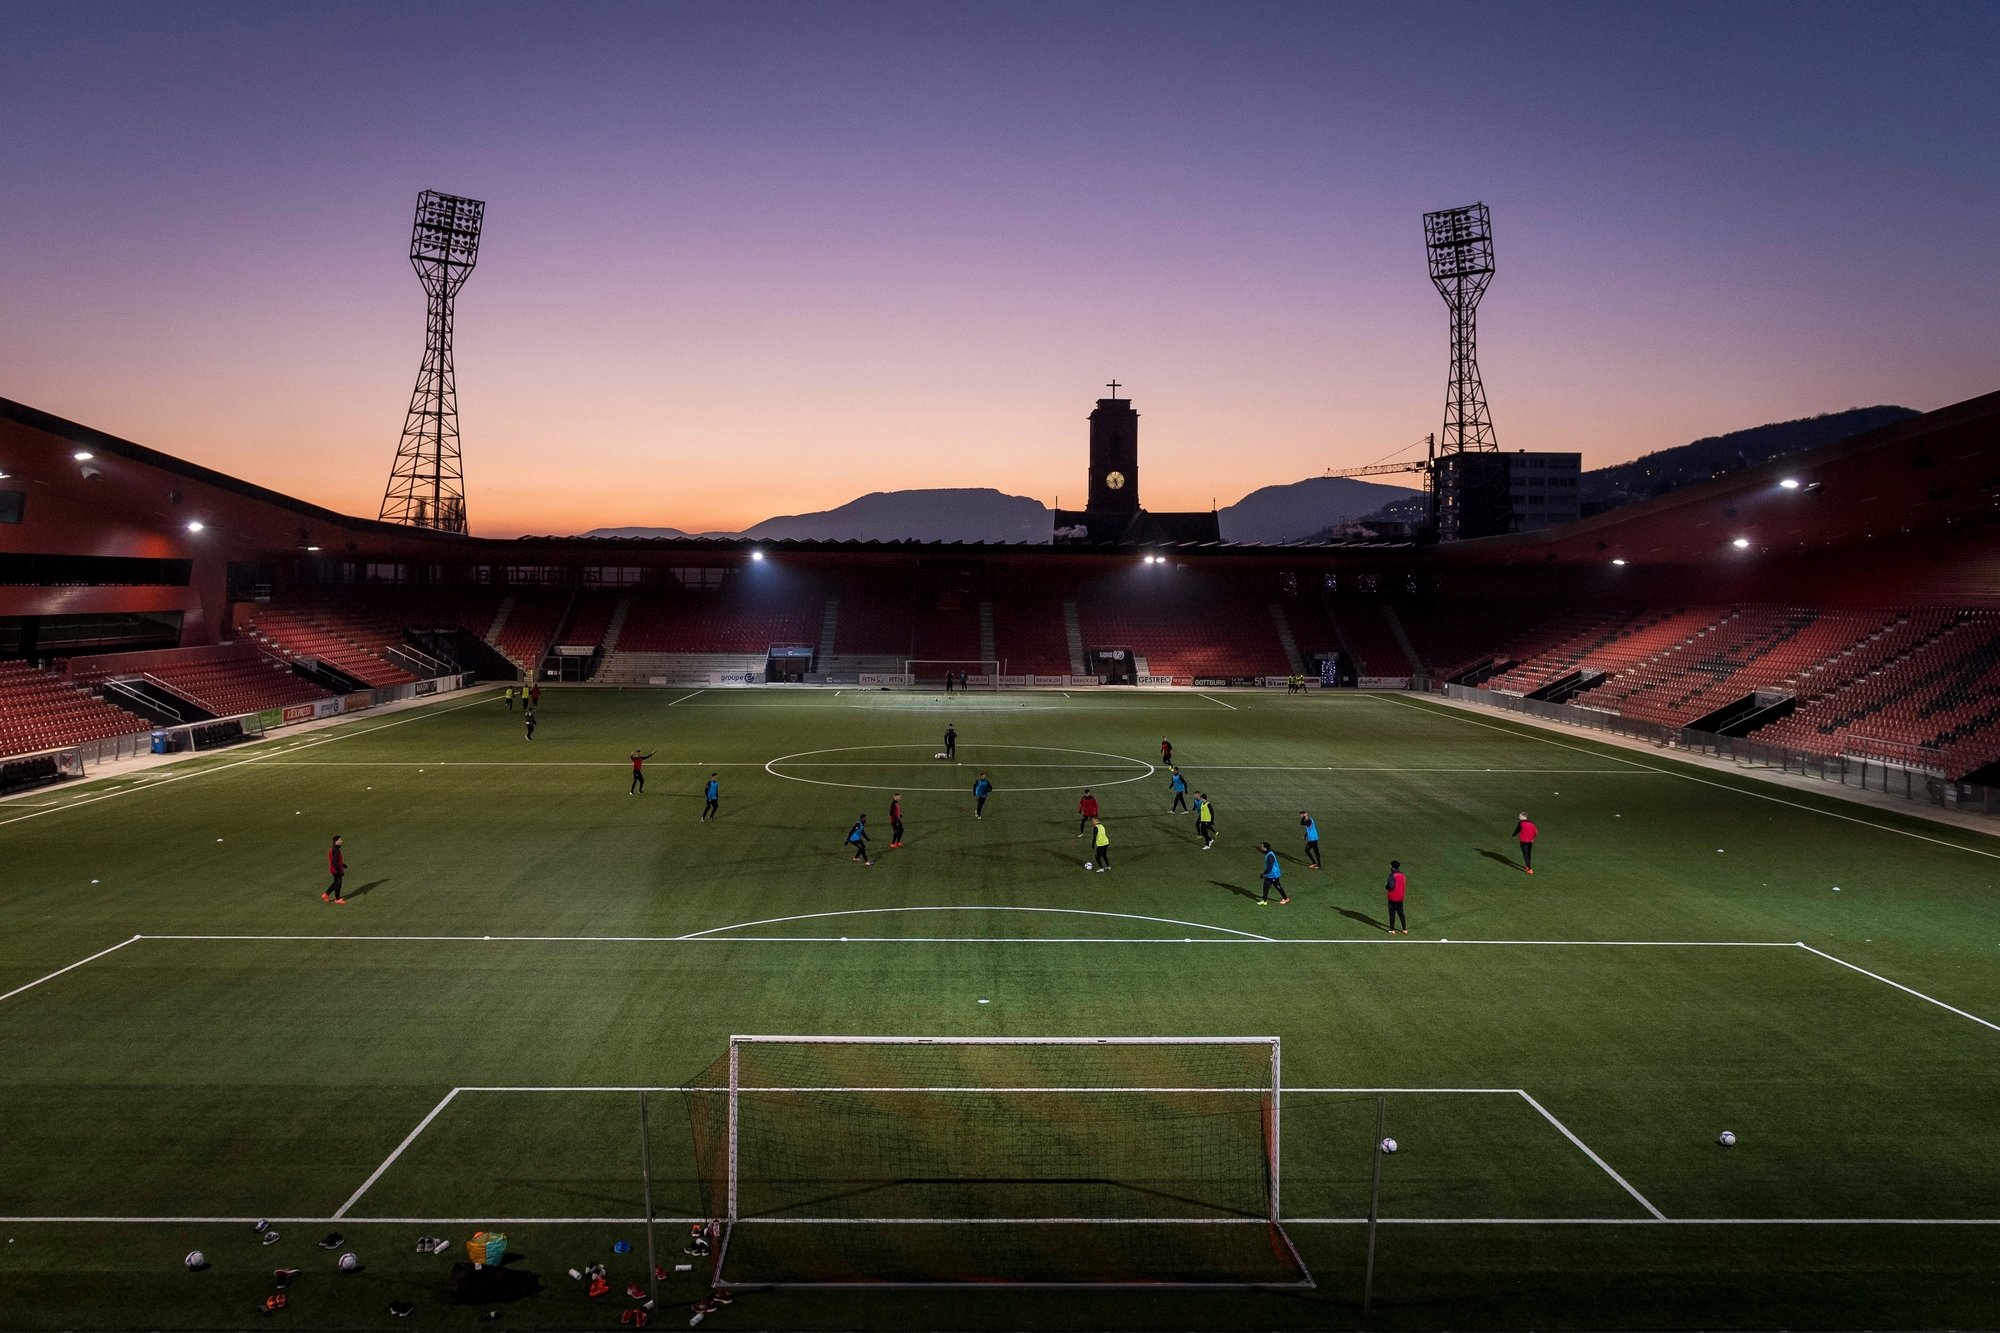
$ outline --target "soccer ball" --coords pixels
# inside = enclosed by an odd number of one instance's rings
[[[1090,871],[1094,869],[1094,863],[1088,861],[1084,863],[1083,867],[1086,871]]]
[[[948,756],[943,752],[938,752],[934,755],[934,759],[939,760],[943,760]]]
[[[189,1252],[184,1258],[184,1266],[190,1271],[198,1271],[206,1267],[207,1263],[204,1253],[198,1250]]]
[[[1725,1130],[1720,1133],[1717,1140],[1718,1144],[1725,1147],[1734,1146],[1736,1142],[1736,1136],[1733,1132]]]
[[[349,1272],[356,1271],[359,1267],[358,1256],[353,1252],[347,1252],[340,1255],[338,1262],[338,1266],[341,1271]]]
[[[1392,1155],[1398,1151],[1398,1145],[1396,1140],[1392,1137],[1383,1139],[1380,1144],[1380,1149],[1383,1154],[1388,1155]]]

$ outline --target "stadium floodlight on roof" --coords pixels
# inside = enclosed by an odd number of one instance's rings
[[[475,266],[483,221],[484,202],[426,190],[418,198],[409,257],[426,291],[428,312],[426,349],[380,513],[382,520],[458,533],[467,532],[453,358],[454,299]]]

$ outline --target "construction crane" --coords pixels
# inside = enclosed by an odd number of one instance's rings
[[[1432,474],[1435,464],[1435,435],[1427,435],[1423,440],[1397,452],[1407,452],[1420,444],[1427,450],[1425,459],[1400,462],[1377,463],[1359,468],[1340,470],[1328,469],[1325,475],[1331,478],[1355,478],[1404,473]]]

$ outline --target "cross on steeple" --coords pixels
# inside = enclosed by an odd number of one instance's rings
[[[1120,386],[1119,382],[1114,379],[1108,385],[1112,392],[1112,398],[1115,402],[1117,398],[1117,391]]]

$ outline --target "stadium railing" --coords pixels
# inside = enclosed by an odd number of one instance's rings
[[[1739,767],[1791,773],[1937,807],[1987,816],[2000,816],[2000,788],[1946,778],[1940,773],[1857,755],[1821,753],[1626,717],[1606,710],[1548,703],[1479,688],[1447,684],[1441,691],[1446,697],[1493,707],[1548,721],[1647,742],[1663,749],[1675,749],[1733,762]]]

